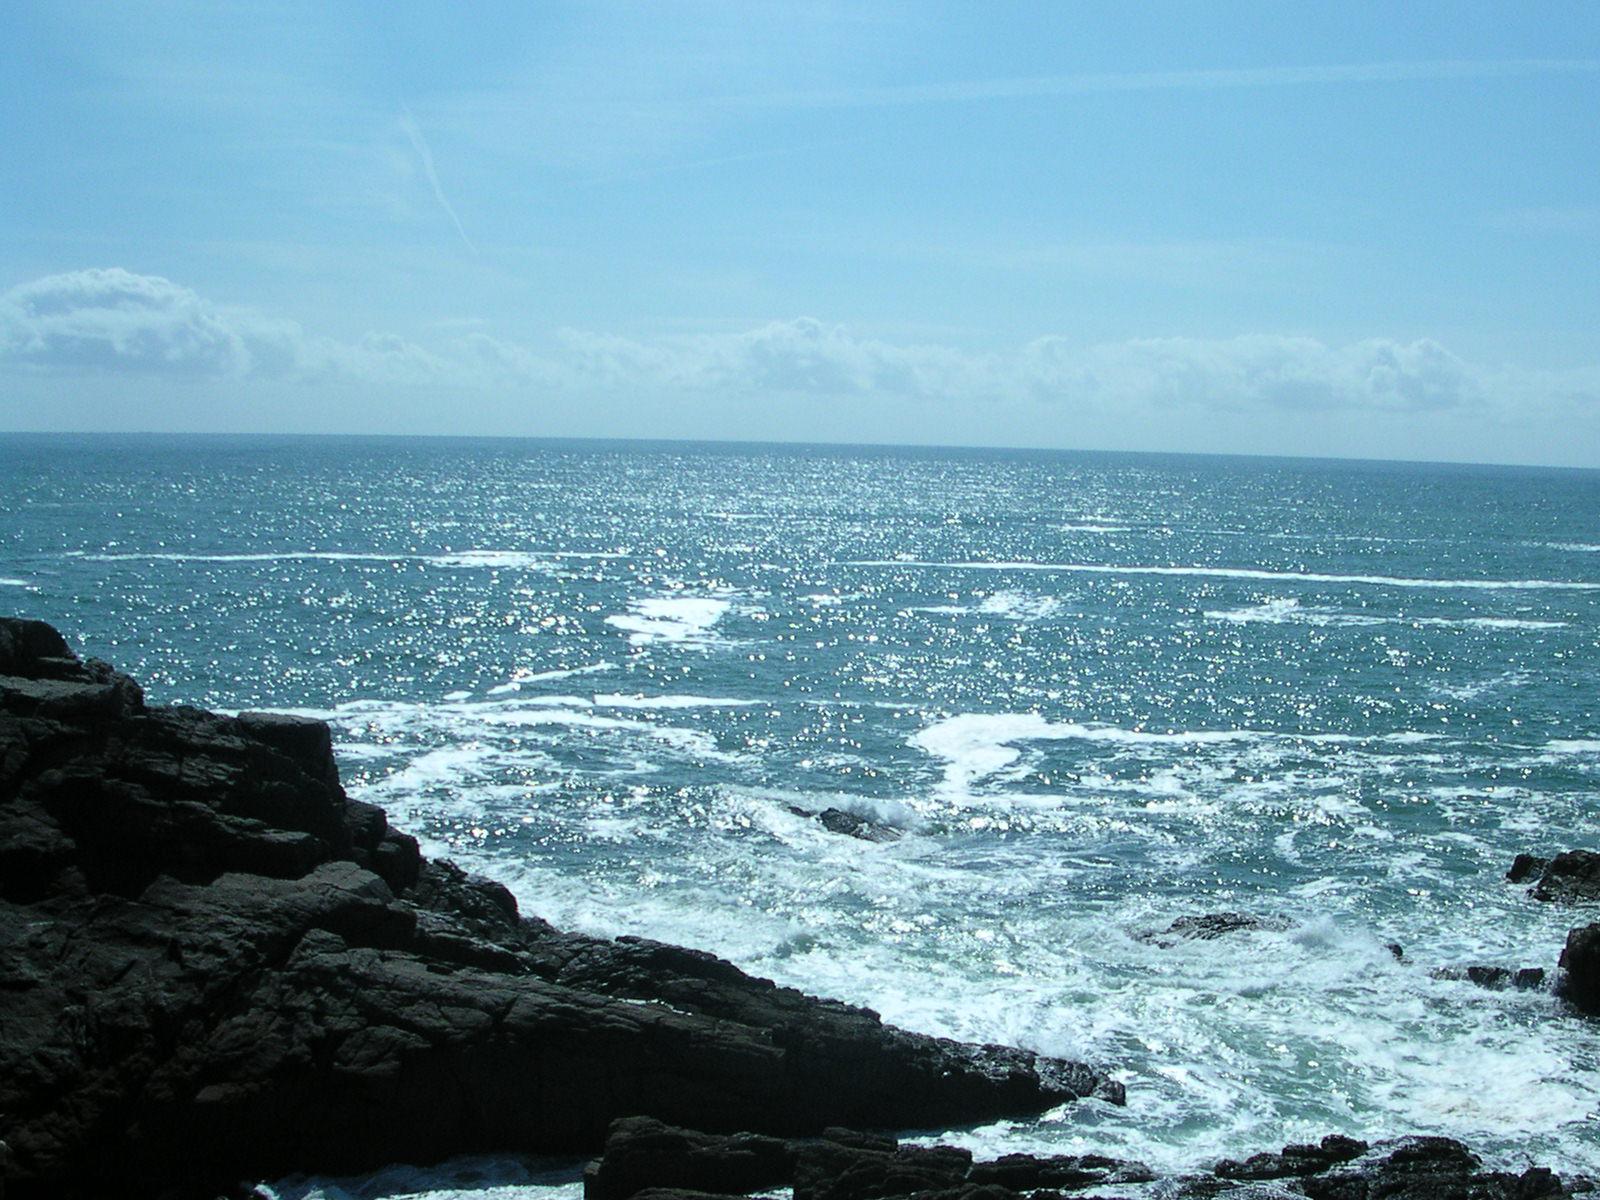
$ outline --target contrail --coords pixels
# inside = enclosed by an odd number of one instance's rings
[[[402,104],[401,127],[406,133],[423,166],[437,201],[452,220],[463,242],[472,254],[477,255],[476,247],[468,236],[458,215],[442,190],[435,168],[430,148],[420,128],[407,106]]]
[[[1334,64],[1305,66],[1075,74],[857,88],[828,91],[805,91],[710,98],[710,102],[735,107],[845,108],[967,102],[1038,97],[1181,90],[1245,89],[1413,81],[1441,81],[1547,75],[1600,73],[1600,59],[1511,59],[1507,60],[1448,60]]]

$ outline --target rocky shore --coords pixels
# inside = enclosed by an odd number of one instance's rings
[[[522,915],[506,888],[420,855],[415,840],[389,826],[383,812],[342,792],[326,725],[286,717],[145,706],[139,685],[102,662],[78,660],[57,631],[41,622],[0,620],[0,1132],[7,1197],[200,1195],[296,1169],[353,1171],[474,1151],[594,1152],[615,1119],[642,1114],[706,1130],[802,1137],[832,1126],[939,1127],[1033,1113],[1088,1095],[1122,1103],[1122,1088],[1099,1069],[1003,1047],[964,1045],[887,1027],[874,1012],[776,987],[708,954],[643,940],[586,938]]]
[[[1536,1200],[1591,1192],[1588,1178],[1563,1179],[1546,1169],[1532,1166],[1518,1173],[1490,1171],[1462,1144],[1439,1136],[1407,1138],[1376,1146],[1336,1134],[1316,1144],[1294,1145],[1175,1178],[1161,1178],[1146,1165],[1097,1155],[1039,1157],[1016,1153],[983,1163],[956,1146],[903,1144],[891,1136],[833,1128],[801,1142],[747,1135],[721,1137],[672,1127],[645,1117],[614,1123],[602,1156],[584,1172],[584,1200],[690,1200],[790,1188],[795,1200],[1024,1200],[1150,1196],[1165,1200],[1210,1200],[1221,1196],[1318,1200]]]
[[[100,661],[78,659],[57,631],[40,622],[0,618],[0,1193],[5,1197],[209,1197],[294,1170],[351,1172],[472,1152],[603,1153],[584,1179],[587,1200],[663,1199],[792,1188],[796,1200],[1005,1200],[1066,1195],[1208,1197],[1242,1189],[1323,1200],[1456,1197],[1531,1200],[1589,1189],[1536,1168],[1517,1175],[1487,1172],[1464,1146],[1438,1138],[1372,1146],[1336,1137],[1161,1181],[1142,1165],[1093,1156],[975,1162],[961,1149],[904,1145],[881,1131],[949,1127],[1035,1113],[1088,1096],[1121,1105],[1122,1087],[1097,1066],[918,1035],[883,1024],[874,1012],[779,987],[705,953],[635,938],[608,940],[564,932],[522,913],[504,886],[429,859],[375,807],[344,795],[325,724],[286,717],[146,706],[138,684]],[[1600,861],[1565,855],[1517,865],[1538,898],[1564,903],[1600,895]],[[1562,962],[1569,998],[1600,1012],[1600,924],[1574,930]],[[1156,944],[1271,927],[1270,919],[1219,913],[1148,934]],[[877,840],[897,835],[832,809],[819,819],[836,832]]]

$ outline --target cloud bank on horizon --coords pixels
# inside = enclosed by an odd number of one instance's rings
[[[773,321],[731,332],[645,339],[572,329],[558,330],[552,347],[540,350],[469,331],[427,347],[390,333],[370,333],[350,343],[309,331],[291,319],[217,306],[169,279],[105,267],[46,276],[0,293],[0,367],[42,375],[137,375],[228,382],[283,380],[307,384],[330,380],[392,388],[432,387],[466,392],[514,389],[532,398],[611,392],[651,395],[800,395],[822,400],[868,400],[877,395],[949,405],[1014,400],[1112,409],[1173,407],[1223,412],[1255,409],[1377,411],[1421,414],[1516,405],[1520,411],[1600,406],[1600,370],[1532,372],[1467,363],[1433,340],[1370,339],[1335,347],[1306,336],[1254,334],[1217,339],[1147,338],[1083,346],[1060,336],[1041,336],[1006,352],[974,353],[936,344],[900,344],[860,336],[810,317]]]
[[[0,14],[0,74],[27,104],[0,106],[0,196],[0,429],[130,429],[703,437],[1300,453],[1600,465],[1600,180],[1588,166],[1600,127],[1600,9],[1558,3],[1480,22],[1427,0],[1404,21],[1381,11],[1260,11],[1247,4],[935,6],[735,5],[706,0],[634,9],[487,0],[468,21],[450,8],[288,0],[245,11],[171,0],[141,15],[85,3],[24,1]]]

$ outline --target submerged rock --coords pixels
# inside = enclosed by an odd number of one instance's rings
[[[265,713],[229,718],[193,708],[148,708],[137,685],[102,663],[80,661],[48,624],[0,619],[0,1140],[10,1147],[7,1197],[190,1194],[296,1170],[353,1171],[490,1150],[580,1152],[599,1147],[614,1119],[641,1114],[717,1132],[804,1136],[834,1125],[932,1127],[1024,1115],[1092,1094],[1121,1104],[1122,1087],[1094,1068],[1010,1048],[959,1044],[886,1027],[873,1012],[781,988],[707,954],[640,939],[607,940],[567,934],[522,913],[505,887],[423,856],[375,807],[344,796],[325,724]]]
[[[902,830],[846,810],[831,807],[816,813],[798,806],[791,806],[790,811],[798,816],[816,820],[828,831],[870,842],[882,843],[899,840],[903,835]]]
[[[1293,928],[1293,922],[1286,918],[1234,912],[1219,913],[1179,917],[1163,930],[1151,930],[1137,935],[1139,940],[1164,948],[1170,948],[1184,940],[1209,940],[1235,932],[1252,931],[1283,932]]]

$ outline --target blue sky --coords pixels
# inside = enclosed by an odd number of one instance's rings
[[[0,16],[0,428],[295,431],[750,438],[1325,454],[1600,465],[1600,6],[1576,5],[1016,4],[33,4],[12,0]]]

